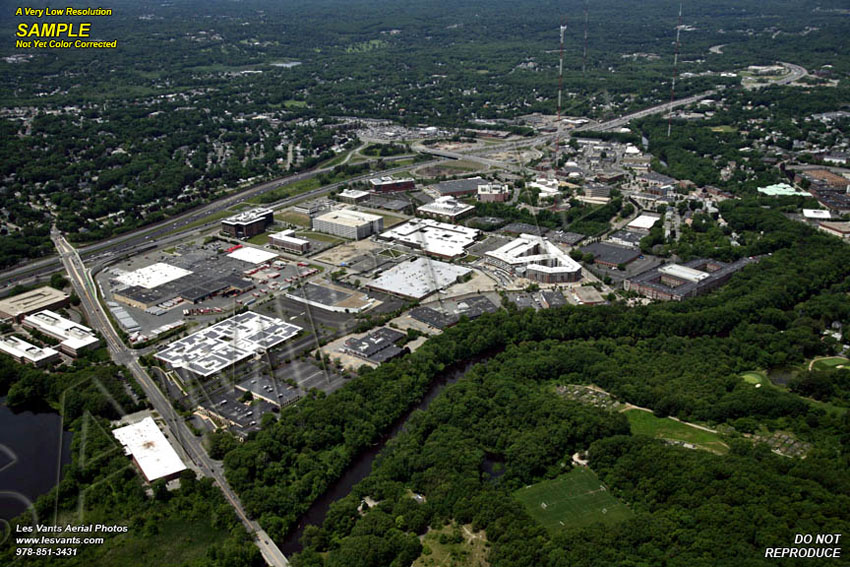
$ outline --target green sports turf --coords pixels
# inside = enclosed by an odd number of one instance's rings
[[[717,453],[725,454],[729,450],[727,446],[716,433],[712,433],[669,418],[659,418],[649,412],[633,409],[624,413],[629,421],[631,432],[636,435],[645,435],[657,438],[690,443],[700,448]]]
[[[634,513],[611,494],[592,471],[586,468],[580,467],[554,479],[545,481],[518,490],[513,494],[526,508],[530,515],[542,525],[552,534],[564,529],[583,527],[598,522],[609,525],[617,523],[632,517]]]
[[[850,365],[850,361],[846,358],[842,357],[834,357],[830,358],[827,358],[816,360],[811,367],[815,370],[824,370],[833,368],[840,365]]]

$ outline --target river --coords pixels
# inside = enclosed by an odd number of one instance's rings
[[[321,525],[332,503],[350,493],[351,488],[370,474],[373,462],[388,441],[402,431],[412,413],[417,410],[425,410],[441,391],[446,386],[457,381],[474,365],[488,358],[491,354],[479,357],[447,370],[443,375],[432,382],[421,402],[402,416],[390,430],[374,445],[356,457],[343,474],[322,496],[318,498],[300,518],[297,529],[289,533],[279,546],[282,551],[287,557],[302,550],[300,540],[306,525]]]
[[[0,524],[17,516],[26,510],[29,502],[33,502],[41,495],[50,491],[61,477],[62,468],[70,462],[71,433],[62,430],[62,418],[56,413],[13,412],[4,404],[5,400],[0,398]]]

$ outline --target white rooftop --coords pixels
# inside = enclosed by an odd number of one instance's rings
[[[366,191],[359,190],[353,189],[344,189],[339,195],[340,197],[351,198],[360,198],[365,197],[370,195],[370,193]]]
[[[469,268],[461,267],[427,258],[420,257],[413,261],[406,261],[386,271],[378,278],[372,281],[369,286],[375,289],[418,299],[423,298],[437,291],[454,283],[461,277],[472,272]]]
[[[61,344],[75,350],[82,349],[99,342],[99,340],[92,329],[65,318],[52,311],[46,310],[24,317],[24,323],[48,335],[61,340]]]
[[[656,222],[661,218],[657,216],[643,214],[638,217],[628,224],[627,227],[629,229],[638,229],[647,230],[651,229]]]
[[[454,217],[465,213],[475,209],[475,207],[459,201],[453,197],[448,196],[438,198],[431,203],[418,207],[417,212],[429,214],[433,214]],[[482,186],[478,186],[479,193]]]
[[[527,187],[539,189],[543,196],[550,195],[554,195],[560,193],[560,186],[558,180],[554,179],[538,178],[533,182],[529,182]]]
[[[827,220],[831,218],[830,211],[826,210],[816,209],[803,209],[803,214],[805,218]]]
[[[252,223],[264,218],[273,213],[272,209],[264,208],[256,208],[250,210],[244,211],[223,220],[222,222],[226,224],[241,224]]]
[[[302,239],[295,236],[295,229],[289,229],[269,235],[270,240],[277,240],[287,242],[298,245],[310,244],[308,240]]]
[[[14,357],[26,359],[33,363],[37,363],[43,360],[51,358],[57,355],[57,351],[49,347],[43,348],[33,345],[12,335],[7,337],[0,337],[0,350]]]
[[[356,228],[365,224],[375,222],[383,218],[378,215],[366,213],[349,209],[340,210],[329,212],[314,218],[314,220],[325,221]]]
[[[758,192],[770,196],[810,196],[808,192],[795,189],[794,187],[785,183],[780,183],[756,189]]]
[[[533,268],[539,271],[552,273],[575,272],[581,272],[581,265],[550,241],[537,235],[521,234],[517,238],[497,249],[484,254],[488,257],[509,264],[514,269],[525,267]]]
[[[480,230],[452,224],[439,222],[429,219],[412,219],[407,222],[384,232],[380,236],[380,238],[393,240],[429,253],[452,258],[465,254],[465,249],[473,244],[481,232]]]
[[[130,272],[126,272],[118,276],[116,280],[128,286],[138,286],[147,289],[152,289],[191,274],[191,271],[164,263],[156,263],[149,266]]]
[[[297,335],[301,328],[278,319],[248,311],[230,318],[176,341],[155,355],[157,359],[164,361],[175,367],[184,368],[204,377],[209,376],[257,353],[272,348]]]
[[[278,254],[269,251],[251,247],[244,246],[226,255],[229,257],[249,263],[254,264],[261,264],[279,256]]]
[[[146,417],[140,422],[113,430],[113,434],[120,443],[124,446],[126,454],[132,455],[145,477],[149,482],[181,472],[187,468],[155,422],[151,417]]]
[[[505,184],[496,183],[478,184],[477,193],[480,194],[502,194],[510,192],[509,186]]]
[[[677,264],[669,264],[659,268],[658,271],[664,274],[692,282],[698,282],[710,277],[709,273],[681,265]]]

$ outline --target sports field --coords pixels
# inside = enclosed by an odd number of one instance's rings
[[[717,434],[668,418],[659,418],[647,411],[633,409],[625,412],[630,424],[631,432],[636,435],[646,435],[652,437],[693,444],[699,448],[721,454],[728,452],[728,447]]]
[[[825,370],[834,368],[841,365],[850,365],[850,360],[843,357],[832,357],[830,358],[823,358],[815,360],[811,365],[811,370]]]
[[[741,375],[744,381],[752,385],[764,383],[765,379],[764,373],[760,371],[748,371],[750,372],[745,372]]]
[[[583,527],[598,522],[610,525],[631,518],[634,512],[616,499],[602,484],[594,472],[581,466],[554,479],[541,482],[518,490],[513,495],[524,505],[531,516],[553,534],[563,529]]]

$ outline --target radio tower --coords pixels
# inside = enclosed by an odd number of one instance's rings
[[[559,68],[559,80],[558,87],[557,110],[556,135],[556,143],[554,155],[553,171],[557,170],[558,155],[560,147],[561,116],[562,104],[563,79],[564,57],[564,40],[567,27],[566,21],[565,17],[560,27],[560,45]]]
[[[584,11],[584,43],[583,52],[582,71],[583,76],[586,71],[587,50],[588,40],[588,4],[589,3],[585,2]]]
[[[678,18],[678,23],[676,29],[676,37],[674,57],[673,77],[671,85],[671,91],[670,106],[668,112],[668,124],[667,137],[669,138],[671,134],[672,122],[672,112],[675,93],[675,89],[677,77],[678,61],[680,42],[680,33],[682,25],[682,4],[680,1],[680,6]]]

